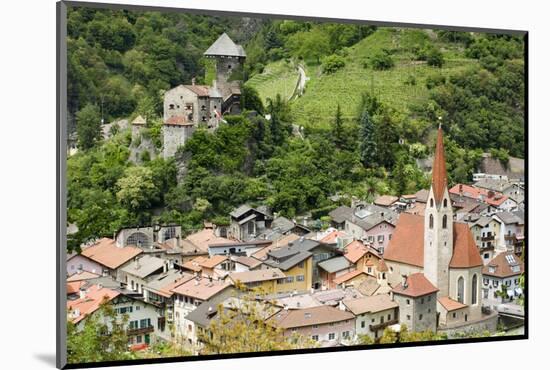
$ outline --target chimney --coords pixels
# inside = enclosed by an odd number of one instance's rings
[[[163,265],[163,273],[166,273],[168,270],[168,261],[165,261]]]
[[[407,276],[408,275],[402,275],[402,285],[405,290],[408,287]]]
[[[135,260],[135,264],[134,262],[135,268],[136,269],[140,269],[141,266],[139,262],[139,257],[136,257]]]
[[[97,285],[97,290],[101,290],[103,288],[103,284],[99,283]]]
[[[194,86],[195,85],[195,81],[196,81],[194,76],[191,80],[191,84]]]
[[[86,297],[86,290],[82,288],[79,291],[79,295],[80,299],[85,299]]]

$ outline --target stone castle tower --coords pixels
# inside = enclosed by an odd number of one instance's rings
[[[453,253],[453,213],[451,201],[447,185],[447,178],[442,130],[440,126],[437,135],[437,140],[432,175],[432,180],[425,212],[424,229],[424,273],[427,279],[439,289],[438,296],[449,296],[449,266]]]
[[[223,101],[222,108],[222,113],[240,113],[240,90],[243,79],[243,68],[246,57],[246,54],[242,46],[235,44],[227,34],[223,33],[204,53],[204,56],[215,60],[216,64],[216,77],[215,84],[221,93]]]

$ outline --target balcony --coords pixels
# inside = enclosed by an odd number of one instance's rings
[[[504,237],[507,242],[509,240],[515,242],[517,239],[515,232],[514,234],[505,235],[505,237]]]
[[[488,235],[484,237],[481,237],[481,241],[486,242],[490,242],[495,240],[495,235]]]
[[[153,326],[149,326],[147,327],[131,329],[128,329],[127,331],[127,335],[131,336],[135,335],[139,335],[146,334],[154,332],[154,328]]]
[[[374,325],[369,325],[370,332],[371,331],[376,331],[382,329],[383,329],[388,326],[393,325],[398,323],[398,319],[392,319],[394,320],[386,321],[386,322]]]

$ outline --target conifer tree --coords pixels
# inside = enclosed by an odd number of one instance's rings
[[[377,151],[375,137],[375,129],[374,124],[371,118],[367,109],[365,108],[361,116],[360,123],[360,156],[362,164],[367,168],[372,168],[376,166]]]

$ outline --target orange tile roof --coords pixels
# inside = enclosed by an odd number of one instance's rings
[[[424,217],[406,213],[402,213],[400,217],[394,233],[385,251],[384,256],[385,260],[398,262],[420,267],[424,267]],[[463,223],[453,222],[453,254],[448,267],[461,268],[482,266],[482,261],[470,230],[467,224]]]
[[[377,268],[379,272],[387,272],[388,270],[388,268],[386,264],[383,259],[381,259],[378,261],[378,265]]]
[[[508,196],[498,192],[491,191],[486,189],[468,185],[462,184],[457,184],[448,191],[452,194],[465,196],[465,197],[474,199],[479,200],[483,199],[482,201],[487,204],[497,207],[504,203],[508,198]]]
[[[439,204],[442,200],[444,192],[447,187],[447,178],[445,157],[445,153],[443,139],[443,132],[441,127],[439,127],[437,135],[437,141],[435,150],[433,167],[432,174],[432,186],[436,203]]]
[[[72,282],[85,280],[92,279],[100,277],[100,275],[87,271],[83,270],[83,271],[75,273],[69,277],[67,278],[67,282]]]
[[[367,274],[363,271],[359,270],[356,270],[349,272],[334,279],[333,282],[336,284],[340,284],[348,281],[363,274],[367,276]]]
[[[232,241],[228,239],[221,237],[216,236],[213,229],[206,228],[202,230],[189,235],[184,239],[190,242],[194,245],[199,249],[205,252],[209,251],[208,250],[208,245],[216,243],[216,244],[220,243],[232,243]]]
[[[81,254],[86,257],[98,263],[111,269],[115,269],[142,253],[141,249],[133,246],[117,247],[114,240],[107,238],[103,238],[93,245],[83,250]]]
[[[439,300],[438,301],[445,309],[445,310],[449,312],[452,311],[467,307],[468,306],[464,304],[454,300],[448,297],[441,297],[437,299]]]
[[[333,322],[339,322],[356,318],[351,312],[343,311],[334,307],[326,305],[294,310],[282,310],[275,314],[270,319],[276,326],[285,329],[310,326],[314,325],[325,324]]]
[[[209,258],[201,256],[198,256],[192,260],[185,262],[182,266],[187,269],[192,270],[190,271],[200,272],[202,269],[200,265]]]
[[[81,286],[85,285],[87,283],[84,281],[73,281],[71,282],[67,281],[66,286],[67,294],[74,294],[79,293]]]
[[[401,213],[391,239],[384,252],[384,257],[386,260],[404,263],[420,267],[423,267],[424,251],[424,217],[405,213]]]
[[[483,266],[483,263],[469,226],[465,223],[454,222],[453,225],[453,236],[454,241],[453,246],[454,246],[453,253],[449,266],[453,268],[466,268],[470,267]]]
[[[220,280],[212,280],[205,278],[198,279],[194,278],[179,285],[171,290],[174,293],[198,299],[203,300],[207,300],[211,298],[220,292],[233,285],[229,282],[225,282]]]
[[[512,276],[519,275],[524,272],[524,263],[513,253],[511,252],[499,253],[496,257],[495,257],[484,267],[482,272],[484,275],[488,275],[498,277],[507,277]],[[519,265],[519,270],[515,272],[512,269],[512,265],[518,265]],[[512,264],[508,263],[507,258],[515,262]],[[490,267],[494,268],[494,272],[491,272]],[[507,257],[509,255],[512,257]]]
[[[337,238],[340,237],[344,236],[347,234],[345,232],[337,230],[331,232],[321,239],[320,242],[327,244],[333,244],[337,242]]]
[[[206,268],[213,268],[218,265],[227,260],[228,258],[227,256],[219,255],[214,255],[200,263],[200,266]]]
[[[388,195],[381,195],[375,199],[373,203],[380,206],[389,206],[398,201],[400,199],[396,196]]]
[[[350,262],[355,263],[367,253],[368,249],[368,247],[364,246],[362,242],[356,240],[348,244],[345,248],[345,252],[344,257],[350,261]]]
[[[178,286],[194,278],[193,277],[192,275],[186,275],[162,287],[159,291],[160,294],[166,296],[166,297],[170,297],[174,294],[172,290],[176,288]]]
[[[408,287],[404,288],[402,282],[392,289],[394,293],[408,296],[413,297],[418,297],[434,293],[439,290],[425,277],[423,273],[415,273],[407,276],[407,286]]]
[[[97,310],[103,302],[111,300],[120,295],[120,292],[108,288],[102,287],[101,288],[97,285],[92,285],[86,292],[86,297],[67,302],[67,308],[71,316],[70,320],[75,324],[83,320],[86,316],[91,314]],[[76,314],[77,312],[79,316],[72,316],[72,314]]]

